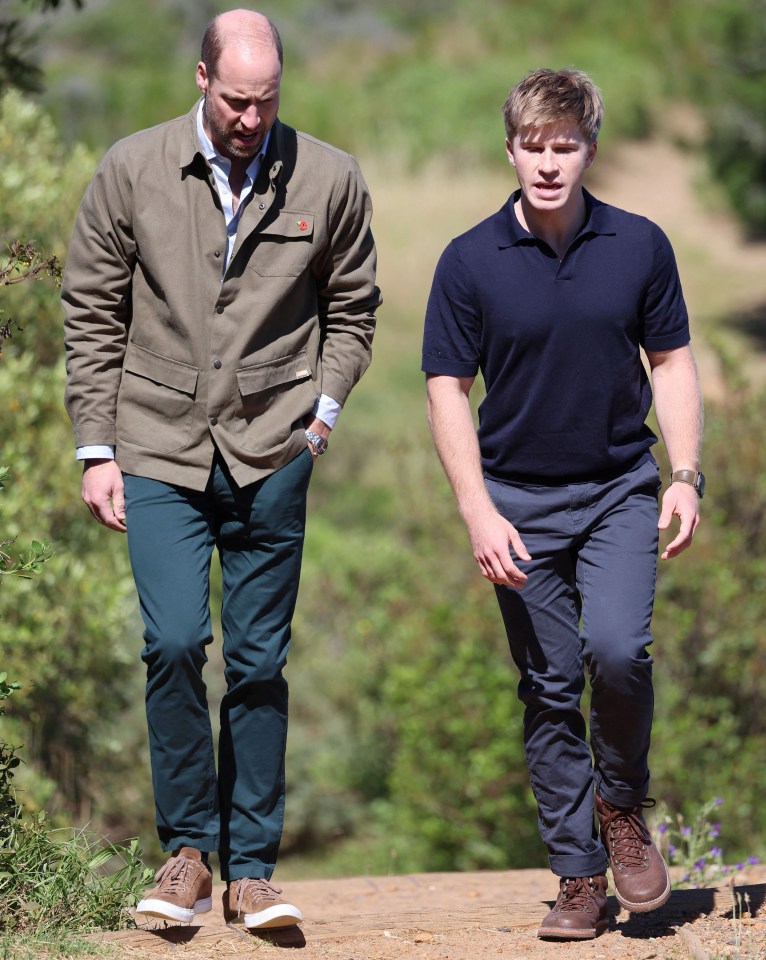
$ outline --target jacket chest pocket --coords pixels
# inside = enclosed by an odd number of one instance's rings
[[[281,210],[275,220],[262,229],[258,230],[253,237],[254,245],[247,265],[259,275],[265,277],[299,277],[307,267],[311,253],[314,229],[314,214],[309,212]]]

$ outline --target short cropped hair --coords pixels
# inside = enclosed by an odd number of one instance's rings
[[[200,58],[205,65],[208,77],[213,78],[217,73],[217,67],[228,35],[219,30],[217,18],[213,18],[209,23],[203,36]],[[278,56],[280,67],[283,67],[283,48],[280,35],[274,23],[267,18],[273,44]]]
[[[541,68],[531,72],[511,89],[503,107],[506,135],[510,142],[519,131],[555,123],[564,122],[576,125],[586,142],[593,143],[597,140],[604,113],[603,101],[599,89],[585,73],[574,70]]]

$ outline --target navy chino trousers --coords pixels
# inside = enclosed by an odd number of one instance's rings
[[[540,832],[554,873],[565,878],[606,873],[607,859],[594,822],[594,787],[607,802],[628,807],[645,800],[649,782],[648,755],[653,712],[652,660],[646,647],[653,641],[650,629],[655,590],[658,539],[657,504],[660,485],[657,465],[652,458],[619,477],[603,482],[553,486],[509,484],[486,479],[488,490],[499,512],[517,528],[533,561],[518,564],[530,577],[522,590],[495,586],[513,658],[520,673],[519,696],[524,705],[524,740],[530,776],[538,807]],[[591,684],[590,743],[581,706],[586,670]]]
[[[299,582],[305,524],[307,491],[313,463],[309,448],[274,474],[240,489],[217,453],[206,490],[201,492],[126,474],[125,483],[129,553],[145,627],[142,657],[147,668],[146,707],[157,826],[162,848],[172,851],[186,844],[205,852],[218,851],[223,881],[272,876],[282,831],[285,793],[284,763],[289,693],[283,676]],[[207,660],[205,649],[212,640],[209,575],[213,548],[218,550],[222,571],[222,625],[226,691],[221,704],[217,770],[203,668]]]

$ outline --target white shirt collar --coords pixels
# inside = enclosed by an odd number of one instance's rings
[[[198,140],[202,152],[206,159],[221,166],[229,173],[231,165],[231,161],[219,153],[205,131],[203,121],[204,97],[200,102],[196,120]],[[247,176],[252,181],[256,177],[267,151],[272,130],[269,130],[258,153],[253,158],[247,168]]]

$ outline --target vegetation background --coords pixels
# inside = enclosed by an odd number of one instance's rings
[[[627,143],[658,137],[688,151],[690,174],[712,208],[733,210],[754,244],[766,234],[766,8],[764,0],[520,0],[469,5],[448,0],[367,3],[362,0],[266,0],[258,7],[273,17],[283,34],[286,56],[281,115],[285,121],[358,154],[373,191],[384,297],[373,366],[351,400],[314,478],[306,552],[290,667],[292,722],[288,753],[288,812],[281,876],[539,866],[544,864],[524,762],[515,681],[491,591],[479,576],[425,425],[419,351],[423,311],[436,258],[449,239],[499,207],[514,185],[504,160],[501,105],[511,84],[533,67],[574,65],[589,72],[604,91],[607,115],[594,188],[609,200],[609,154]],[[150,860],[157,859],[143,711],[141,629],[123,540],[94,524],[79,500],[79,472],[61,399],[65,373],[57,292],[40,283],[3,291],[2,317],[16,316],[27,329],[7,343],[0,371],[0,462],[10,465],[14,482],[3,495],[2,533],[50,537],[57,552],[37,582],[0,586],[0,670],[24,684],[3,722],[3,738],[23,745],[26,764],[16,778],[28,807],[44,809],[61,823],[87,824],[117,841],[139,834]],[[761,388],[742,371],[766,340],[766,283],[743,292],[735,264],[727,275],[702,277],[703,307],[695,318],[695,342],[716,353],[724,381],[709,404],[704,461],[709,480],[703,524],[692,552],[661,569],[655,625],[657,712],[652,760],[653,792],[684,817],[713,795],[724,798],[722,843],[732,860],[766,852],[766,632],[766,469]],[[102,153],[118,137],[186,111],[197,96],[193,78],[203,26],[227,4],[205,0],[0,0],[0,52],[31,42],[24,57],[0,78],[0,239],[23,237],[63,259],[78,201]],[[682,277],[705,275],[705,236],[678,252]],[[212,710],[221,694],[218,645],[207,669]],[[20,68],[36,55],[40,73]]]

